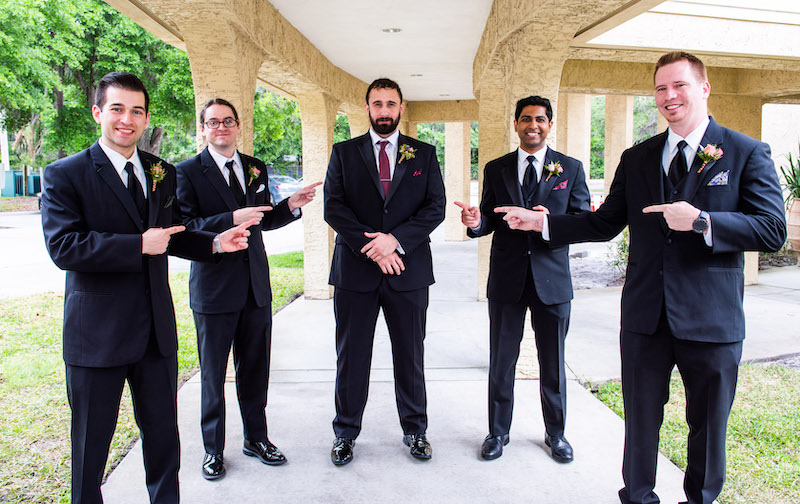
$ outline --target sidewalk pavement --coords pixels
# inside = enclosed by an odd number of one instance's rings
[[[543,442],[544,431],[537,380],[518,380],[511,442],[500,459],[488,463],[478,456],[487,428],[488,321],[487,303],[476,301],[477,241],[445,242],[439,229],[433,236],[436,283],[431,289],[426,349],[429,424],[428,437],[433,447],[433,459],[427,463],[412,459],[403,443],[394,400],[391,354],[386,326],[380,317],[375,338],[370,394],[353,462],[345,467],[332,466],[329,456],[333,435],[335,359],[333,301],[298,299],[274,317],[271,380],[267,412],[271,440],[287,455],[288,464],[272,468],[241,454],[242,434],[234,383],[226,384],[228,416],[226,461],[227,477],[213,482],[204,481],[200,472],[203,450],[199,426],[200,382],[197,374],[179,390],[179,426],[182,442],[181,494],[183,502],[196,503],[362,503],[409,501],[421,503],[505,502],[617,504],[621,478],[623,421],[592,396],[579,382],[598,382],[620,377],[618,348],[620,287],[576,292],[566,347],[569,383],[566,436],[575,448],[575,462],[563,466],[549,458]],[[781,268],[760,273],[760,285],[745,288],[748,336],[744,346],[744,360],[761,359],[800,352],[795,330],[800,314],[800,268]],[[139,441],[102,486],[106,501],[119,504],[148,503]],[[673,504],[685,498],[682,489],[683,472],[659,455],[657,492],[664,503]],[[522,352],[533,363],[532,334],[528,328]],[[535,376],[535,370],[524,369],[517,376]]]

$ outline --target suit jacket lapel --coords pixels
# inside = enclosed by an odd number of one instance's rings
[[[554,155],[552,149],[548,148],[546,154],[543,164],[541,178],[537,186],[536,191],[532,200],[532,205],[534,206],[543,204],[552,190],[556,183],[562,181],[563,179],[562,175],[550,175],[546,168],[550,163],[554,163],[558,161]]]
[[[143,224],[139,215],[132,197],[123,183],[118,173],[97,142],[90,147],[90,151],[97,173],[120,201],[123,206],[140,231],[144,231]]]
[[[397,154],[395,162],[395,167],[390,186],[389,193],[385,199],[384,207],[396,192],[398,186],[403,179],[408,168],[411,165],[416,161],[416,158],[408,159],[404,161],[401,161],[400,147],[408,140],[404,135],[400,134],[398,137]]]
[[[208,146],[200,154],[201,163],[203,167],[203,173],[231,211],[236,211],[239,207],[228,184],[226,182],[219,168],[213,158],[208,151]]]
[[[505,165],[502,171],[502,177],[508,192],[512,199],[513,204],[517,206],[524,206],[524,202],[523,198],[522,189],[519,182],[517,150],[507,155],[508,162]]]
[[[246,206],[252,206],[255,202],[255,191],[258,189],[258,185],[253,184],[257,180],[261,180],[261,174],[251,182],[249,171],[253,161],[249,157],[239,153],[242,164],[243,173],[245,186],[244,185],[245,203]]]
[[[364,166],[373,182],[380,195],[383,196],[383,192],[379,177],[378,168],[376,164],[373,148],[370,135],[367,133],[357,140],[357,143],[359,152],[364,162]]]
[[[719,172],[719,169],[714,169],[715,161],[708,162],[700,173],[697,173],[703,162],[699,156],[695,156],[692,166],[687,174],[681,194],[681,199],[687,201],[692,201],[701,184],[706,183],[715,174]],[[718,147],[722,147],[722,128],[711,118],[705,133],[700,143],[699,150],[708,144],[712,144]]]

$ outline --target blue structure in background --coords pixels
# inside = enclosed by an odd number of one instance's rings
[[[19,170],[5,171],[5,183],[0,195],[7,197],[22,196],[24,193],[23,189],[24,180],[23,171]],[[29,173],[27,182],[28,188],[28,194],[32,196],[41,191],[41,186],[40,175],[37,173]]]

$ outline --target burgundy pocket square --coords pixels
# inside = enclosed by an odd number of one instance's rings
[[[414,171],[412,175],[413,176],[417,176],[423,173],[421,169],[417,169],[419,170]]]
[[[567,179],[559,184],[555,186],[554,186],[552,190],[559,190],[564,189],[567,187],[568,181]]]

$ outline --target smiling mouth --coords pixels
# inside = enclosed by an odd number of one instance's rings
[[[673,104],[665,106],[667,107],[664,108],[669,111],[674,110],[680,107],[680,104]]]

